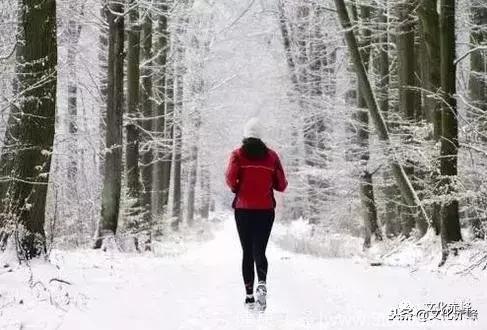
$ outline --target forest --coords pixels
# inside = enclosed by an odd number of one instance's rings
[[[311,255],[315,258],[362,258],[365,267],[393,267],[390,261],[416,257],[406,267],[428,264],[435,272],[447,272],[460,264],[463,272],[487,270],[487,31],[487,1],[481,0],[5,0],[0,3],[0,133],[0,266],[13,274],[0,273],[0,319],[8,291],[3,292],[2,277],[18,274],[40,260],[55,265],[61,260],[104,260],[116,252],[118,263],[129,262],[135,269],[139,261],[174,254],[211,240],[231,219],[232,194],[225,185],[224,174],[231,151],[240,145],[244,123],[251,117],[259,117],[265,127],[264,141],[280,155],[289,183],[286,193],[276,193],[276,231],[273,244],[290,253]],[[51,274],[44,287],[53,302],[53,284],[64,295],[73,286]],[[223,245],[198,256],[211,258],[227,248]],[[7,325],[18,325],[20,314],[13,313]],[[478,297],[477,304],[485,307],[486,297]],[[438,283],[430,286],[431,297],[435,294]],[[347,263],[336,267],[346,273]],[[290,329],[298,329],[293,322],[285,324]],[[37,286],[31,275],[30,290]]]

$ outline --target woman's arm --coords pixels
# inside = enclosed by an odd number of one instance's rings
[[[226,178],[226,183],[231,190],[232,192],[236,193],[238,189],[238,179],[239,167],[238,155],[236,151],[233,151],[230,157],[225,176]]]
[[[284,170],[278,155],[276,154],[276,166],[274,174],[274,189],[280,192],[284,192],[287,187],[288,183],[285,174]]]

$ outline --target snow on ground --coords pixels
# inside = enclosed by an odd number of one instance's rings
[[[424,269],[411,270],[405,267],[370,267],[364,258],[321,258],[284,251],[273,243],[268,246],[268,257],[270,265],[268,283],[269,294],[267,311],[261,314],[248,311],[243,306],[244,293],[240,272],[240,247],[233,219],[229,215],[213,239],[207,242],[184,243],[184,254],[169,253],[163,256],[118,253],[87,250],[73,252],[53,251],[51,264],[36,262],[29,267],[0,269],[0,329],[7,329],[271,329],[447,329],[487,329],[487,276],[460,276]],[[388,320],[391,310],[405,303],[419,308],[428,303],[460,303],[468,300],[478,312],[479,318],[477,322],[443,321],[425,322]]]
[[[311,224],[306,219],[300,218],[288,224],[275,223],[273,230],[273,239],[278,245],[286,250],[321,257],[345,257],[364,256],[362,249],[363,245],[363,239],[349,234],[327,232],[325,228],[321,228]]]

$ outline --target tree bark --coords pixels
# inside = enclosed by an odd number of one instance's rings
[[[186,71],[186,47],[184,43],[184,37],[187,31],[188,19],[188,15],[187,11],[191,8],[192,0],[183,0],[182,12],[177,24],[175,39],[175,53],[174,72],[175,86],[174,97],[175,101],[174,105],[173,138],[174,142],[173,155],[173,180],[172,185],[173,189],[172,210],[172,218],[173,216],[172,227],[174,230],[178,230],[183,218],[182,207],[182,174],[183,124],[184,93],[184,82]]]
[[[440,137],[441,147],[441,154],[440,167],[442,178],[442,191],[446,200],[442,205],[441,218],[442,260],[440,265],[444,264],[449,254],[451,243],[462,240],[460,229],[458,201],[455,195],[455,189],[457,177],[458,133],[457,110],[457,103],[454,96],[456,92],[456,81],[455,50],[456,46],[455,35],[455,0],[441,0],[440,25],[440,43],[442,96],[444,100],[442,107],[442,132]]]
[[[194,129],[194,140],[192,143],[190,153],[190,163],[188,185],[188,191],[186,205],[187,209],[186,216],[186,220],[187,224],[191,226],[194,222],[195,206],[195,193],[197,180],[198,158],[198,152],[199,130],[199,118],[194,118],[196,122]],[[196,113],[195,116],[199,117],[199,114]]]
[[[469,110],[470,121],[474,127],[473,128],[474,135],[479,142],[485,145],[487,142],[487,121],[484,114],[487,113],[487,50],[478,48],[487,43],[487,33],[485,29],[487,25],[487,7],[484,1],[480,0],[473,0],[471,10],[471,18],[473,26],[470,38],[471,46],[473,51],[470,56],[469,98],[473,107]],[[475,212],[472,222],[472,229],[475,237],[481,239],[485,239],[486,231],[481,220],[485,220],[486,196],[482,195],[479,201],[481,212]],[[475,188],[479,191],[480,185],[479,178],[473,178]]]
[[[412,4],[410,0],[402,0],[397,5],[398,16],[399,20],[398,25],[398,31],[396,39],[398,50],[399,82],[399,109],[407,121],[414,121],[416,109],[416,91],[413,89],[416,87],[415,42],[415,28],[413,20],[414,2]]]
[[[298,91],[299,89],[299,84],[297,74],[296,64],[292,54],[291,45],[291,39],[289,31],[287,24],[287,19],[285,15],[284,5],[283,0],[279,0],[278,4],[279,16],[279,24],[284,47],[287,65],[289,70],[291,83],[292,83],[295,90]]]
[[[372,179],[372,175],[369,171],[365,170],[361,172],[360,181],[361,179],[360,188],[360,196],[362,208],[362,214],[364,222],[365,234],[363,247],[368,249],[371,245],[371,240],[373,234],[376,240],[381,241],[382,239],[382,233],[378,225],[377,216],[377,210],[374,197],[373,183]]]
[[[382,240],[382,235],[379,225],[378,227],[377,210],[374,196],[373,183],[373,177],[368,168],[368,164],[370,159],[369,144],[369,115],[366,109],[367,105],[365,101],[360,88],[358,86],[357,97],[358,105],[357,103],[358,111],[353,115],[354,119],[357,123],[356,129],[357,141],[359,152],[358,156],[360,170],[359,181],[360,179],[359,187],[362,210],[362,214],[364,222],[364,248],[369,248],[371,245],[371,236],[374,235],[377,240]],[[361,26],[360,31],[362,52],[361,56],[363,60],[365,70],[368,70],[371,54],[370,50],[372,33],[369,26]],[[372,7],[361,5],[358,11],[362,23],[370,22],[372,15]]]
[[[173,181],[172,188],[173,186],[172,213],[173,220],[171,225],[174,230],[178,230],[182,220],[182,146],[183,139],[182,132],[182,118],[184,89],[183,79],[184,79],[182,63],[181,62],[181,67],[177,66],[175,69],[176,73],[175,90],[175,97],[176,99],[174,108],[173,119],[173,175],[172,179]],[[184,49],[178,49],[178,61],[182,61]],[[182,45],[178,47],[183,47]]]
[[[19,39],[16,50],[16,79],[14,85],[14,93],[19,96],[19,100],[11,109],[0,162],[1,179],[0,184],[0,240],[5,243],[15,231],[15,239],[18,239],[19,257],[23,259],[31,259],[46,252],[46,247],[44,227],[46,199],[55,129],[57,74],[56,2],[52,0],[37,2],[23,0],[19,2],[18,33]]]
[[[167,14],[168,16],[168,7],[166,1],[162,1],[160,6],[162,12],[159,16],[157,34],[158,34],[157,41],[158,54],[155,60],[158,68],[156,95],[158,102],[156,108],[157,118],[155,122],[155,132],[160,141],[166,142],[172,140],[168,120],[171,117],[173,105],[173,83],[171,70],[167,63],[169,45],[168,41],[169,36]],[[159,145],[155,155],[156,159],[154,173],[154,212],[159,215],[163,214],[167,206],[172,153],[169,148],[165,147]]]
[[[68,96],[67,103],[68,112],[67,117],[67,129],[66,136],[68,136],[67,165],[65,185],[65,195],[61,197],[66,201],[61,207],[61,219],[70,219],[70,221],[66,221],[64,228],[71,232],[78,231],[80,234],[84,232],[85,225],[80,215],[80,203],[82,198],[78,186],[78,173],[80,165],[80,161],[83,157],[83,153],[80,147],[78,129],[78,94],[77,59],[79,48],[79,41],[82,29],[82,25],[75,17],[68,20],[67,32],[68,30],[67,51],[67,62],[66,62],[68,74],[67,87]],[[84,7],[84,3],[80,4],[72,2],[69,5],[69,10],[83,17]],[[77,234],[70,239],[75,246],[79,246],[81,239]],[[55,232],[58,229],[53,228]],[[55,203],[59,203],[56,199]]]
[[[77,140],[78,125],[77,120],[77,74],[76,59],[78,50],[78,46],[82,25],[77,23],[74,19],[70,19],[68,23],[68,31],[69,39],[67,53],[68,79],[68,132],[71,136],[71,143],[70,158],[68,168],[68,180],[71,190],[76,183],[78,154],[77,151],[78,147]],[[71,6],[72,10],[76,10],[76,6]]]
[[[440,33],[439,28],[439,16],[437,10],[438,0],[419,0],[418,12],[421,23],[421,41],[424,45],[426,50],[425,56],[421,56],[422,67],[424,67],[422,88],[425,90],[425,98],[423,104],[426,110],[426,114],[429,121],[433,123],[433,136],[434,140],[438,140],[441,134],[441,99],[439,93],[441,89],[440,56],[440,45],[438,36]],[[432,220],[436,233],[440,234],[440,212],[441,206],[437,203],[432,204]],[[439,172],[439,168],[434,170]]]
[[[131,0],[130,4],[131,8],[129,14],[128,42],[127,79],[127,111],[126,136],[127,142],[125,148],[126,165],[127,193],[129,200],[129,209],[128,211],[130,215],[135,215],[139,213],[141,184],[140,183],[139,160],[139,131],[138,126],[140,94],[140,34],[139,11],[136,0]]]
[[[123,68],[124,46],[124,18],[123,13],[124,7],[122,3],[109,3],[105,9],[109,27],[108,38],[108,58],[106,120],[106,147],[102,197],[102,203],[101,218],[98,228],[94,248],[101,248],[105,236],[115,234],[118,226],[121,186],[122,164],[122,144],[123,100]]]
[[[192,102],[191,111],[191,121],[193,134],[191,138],[190,146],[188,182],[186,206],[186,222],[190,225],[194,224],[195,208],[195,197],[197,186],[199,159],[200,130],[201,126],[201,110],[204,106],[204,101],[203,97],[204,89],[204,75],[205,64],[204,59],[208,56],[209,50],[209,43],[205,40],[198,40],[198,37],[192,36],[192,52],[188,57],[193,75],[190,89]]]
[[[143,49],[143,59],[144,65],[142,69],[142,81],[141,102],[144,118],[142,125],[144,132],[142,138],[144,145],[141,151],[142,161],[141,173],[143,186],[141,200],[144,214],[143,215],[144,226],[148,234],[148,238],[145,243],[145,250],[149,250],[151,242],[153,222],[152,215],[153,211],[152,204],[152,197],[154,173],[154,166],[152,165],[154,158],[154,152],[150,135],[156,128],[156,124],[153,101],[153,88],[152,71],[153,59],[152,20],[152,15],[147,12],[143,26],[143,39],[142,43]]]
[[[483,49],[478,49],[470,54],[470,67],[469,92],[472,103],[474,106],[484,111],[487,111],[487,50]],[[471,14],[473,26],[470,39],[472,48],[474,49],[483,46],[487,43],[487,34],[485,26],[487,25],[487,6],[483,0],[475,0],[474,4],[471,9]],[[482,128],[483,133],[487,130],[485,119]]]
[[[200,161],[200,190],[202,195],[201,198],[200,210],[199,212],[202,219],[207,219],[209,218],[211,199],[212,194],[211,193],[211,183],[210,178],[209,165],[202,161]]]
[[[177,99],[174,110],[173,133],[174,131],[173,140],[174,138],[173,145],[174,145],[173,152],[173,178],[172,176],[173,184],[172,214],[173,220],[171,225],[174,230],[178,230],[182,220],[182,192],[181,188],[182,172],[182,116],[183,99],[182,101],[183,93],[183,77],[181,75],[176,78],[176,95]]]
[[[390,105],[390,95],[389,91],[390,83],[390,75],[389,44],[388,13],[388,1],[384,3],[385,8],[378,8],[376,14],[377,30],[379,31],[376,39],[377,47],[377,52],[375,58],[375,64],[377,79],[376,83],[378,104],[380,110],[383,114],[386,121],[388,120]],[[381,220],[384,226],[385,235],[388,237],[394,237],[400,234],[399,223],[397,220],[400,216],[397,205],[401,197],[389,170],[385,169],[383,172],[383,183],[381,186],[382,193],[385,197],[385,210]]]
[[[402,128],[403,144],[412,144],[411,127],[416,119],[417,105],[416,76],[415,27],[413,18],[415,7],[415,3],[408,0],[401,0],[396,5],[398,16],[397,35],[396,39],[398,56],[399,104],[399,110],[406,123]],[[401,216],[401,221],[402,233],[405,237],[409,237],[411,232],[415,225],[415,221],[414,217],[415,209],[410,207],[406,205],[402,207]],[[410,178],[414,178],[414,166],[412,162],[407,159],[405,169],[406,173]]]
[[[425,101],[425,105],[429,112],[428,116],[434,127],[434,137],[437,141],[441,132],[441,102],[437,94],[441,88],[440,73],[440,47],[438,35],[439,35],[439,16],[437,10],[437,0],[420,0],[418,10],[419,15],[422,27],[422,42],[424,42],[426,47],[426,57],[421,60],[427,64],[425,66],[428,70],[425,75],[425,79],[423,83],[423,88],[427,90],[427,96]]]
[[[175,71],[173,65],[167,65],[165,86],[166,94],[166,105],[164,117],[165,121],[164,126],[163,140],[168,146],[163,147],[164,149],[160,157],[160,167],[158,173],[159,190],[161,194],[160,204],[161,206],[161,211],[170,214],[171,211],[168,206],[170,190],[171,172],[174,165],[174,161],[173,157],[174,151],[174,125],[175,121],[174,117],[175,111]]]
[[[378,53],[376,57],[378,78],[376,83],[378,92],[378,98],[379,107],[385,118],[387,120],[389,109],[389,86],[390,76],[389,68],[390,64],[389,57],[389,38],[387,13],[385,9],[379,8],[376,13],[376,17],[379,33],[379,37],[377,37],[377,41]]]

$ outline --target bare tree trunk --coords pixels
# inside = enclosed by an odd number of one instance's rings
[[[487,34],[485,27],[487,24],[487,6],[483,0],[475,0],[474,4],[471,9],[472,22],[474,26],[471,35],[471,46],[473,49],[480,48],[470,53],[470,73],[469,88],[470,96],[473,105],[482,110],[487,111],[487,50],[478,47],[485,47],[485,43],[487,42]],[[487,128],[484,121],[483,126],[481,127],[484,132]]]
[[[173,186],[172,213],[173,221],[171,225],[174,230],[178,230],[182,220],[182,193],[181,189],[182,171],[182,113],[183,99],[182,101],[183,93],[183,76],[181,75],[176,78],[176,94],[177,99],[175,104],[173,128],[174,133],[173,138],[174,138],[173,161]]]
[[[155,95],[158,101],[156,112],[158,117],[155,123],[155,131],[159,140],[164,142],[172,140],[168,122],[171,117],[173,105],[173,85],[172,74],[170,68],[167,64],[169,44],[168,18],[167,20],[168,10],[167,1],[162,1],[160,7],[162,12],[159,16],[157,34],[157,49],[156,64],[159,70],[157,76],[157,87]],[[171,153],[168,147],[159,146],[155,155],[157,161],[154,163],[154,210],[155,214],[162,215],[167,207],[170,172],[171,168]]]
[[[183,3],[181,16],[178,21],[175,39],[175,57],[174,70],[175,88],[174,95],[175,101],[174,106],[173,137],[174,141],[173,156],[173,194],[172,215],[173,219],[172,226],[173,230],[178,230],[182,220],[182,164],[183,122],[184,90],[184,80],[186,72],[185,59],[186,61],[186,49],[184,43],[184,36],[186,33],[188,21],[188,14],[186,11],[191,8],[192,0],[185,0]]]
[[[68,79],[68,132],[71,136],[71,144],[70,157],[68,171],[68,180],[72,188],[76,184],[78,152],[77,151],[77,138],[76,138],[78,130],[77,117],[77,85],[76,60],[80,35],[82,26],[72,19],[68,23],[68,31],[69,37],[67,53]]]
[[[293,59],[291,47],[291,39],[289,31],[287,24],[287,19],[285,15],[284,6],[283,0],[279,0],[278,4],[279,14],[279,24],[284,47],[287,64],[290,72],[290,78],[293,85],[296,91],[300,90],[299,89],[299,85],[295,60]]]
[[[398,69],[399,87],[399,110],[406,123],[402,128],[403,144],[412,144],[411,131],[411,127],[415,121],[416,108],[417,104],[416,80],[415,35],[415,25],[413,19],[413,12],[415,9],[415,3],[408,0],[402,0],[395,5],[398,13],[398,24],[396,41],[398,50]],[[411,232],[415,225],[415,208],[411,207],[404,203],[401,213],[401,221],[402,233],[405,237],[409,237]],[[405,169],[406,173],[410,178],[414,178],[414,164],[407,159]]]
[[[174,230],[178,230],[179,226],[182,221],[182,189],[181,191],[182,178],[182,118],[184,90],[184,65],[182,62],[184,59],[184,45],[178,45],[176,48],[177,57],[175,67],[175,89],[174,93],[175,101],[174,105],[173,122],[173,174],[172,208],[172,213],[173,221],[171,225]],[[178,32],[180,38],[182,37]]]
[[[165,118],[164,133],[163,135],[165,144],[169,145],[164,147],[164,151],[161,155],[160,162],[160,167],[158,167],[158,187],[161,194],[160,204],[162,212],[170,213],[171,210],[168,209],[169,194],[171,175],[171,170],[174,165],[173,161],[174,147],[174,129],[175,119],[174,121],[175,105],[174,101],[175,99],[175,74],[173,65],[168,65],[166,72],[166,81],[165,85],[166,95],[166,104],[164,118]]]
[[[0,231],[1,243],[6,243],[8,237],[15,233],[15,239],[18,239],[19,257],[23,259],[31,259],[46,252],[46,245],[44,228],[46,199],[55,129],[57,74],[56,1],[48,0],[37,3],[31,1],[23,0],[19,2],[18,31],[19,40],[16,51],[16,79],[14,85],[14,93],[20,96],[18,103],[12,106],[0,161]]]
[[[130,4],[131,8],[129,14],[130,23],[128,29],[128,50],[127,73],[127,102],[128,108],[126,128],[126,139],[127,139],[125,155],[126,159],[125,166],[129,204],[129,215],[136,215],[139,213],[140,201],[140,193],[141,189],[139,167],[139,137],[138,120],[140,112],[139,108],[140,96],[140,27],[138,7],[136,0],[131,0]]]
[[[418,12],[421,22],[422,41],[425,45],[426,55],[421,57],[421,61],[425,70],[423,73],[423,83],[422,87],[426,92],[426,96],[424,100],[424,104],[429,121],[433,123],[433,139],[438,140],[441,134],[441,100],[438,94],[441,88],[440,58],[439,27],[439,16],[437,10],[438,0],[419,0]],[[440,210],[441,206],[437,203],[432,204],[432,220],[436,233],[440,234]]]
[[[371,245],[371,238],[374,234],[375,239],[382,242],[382,233],[378,225],[377,216],[377,210],[374,197],[372,174],[366,170],[361,173],[360,180],[361,180],[360,187],[360,195],[362,207],[362,211],[364,222],[365,234],[363,247],[368,249]]]
[[[360,184],[359,185],[360,195],[365,232],[364,241],[364,248],[369,248],[371,245],[371,236],[374,235],[377,240],[382,240],[382,235],[379,225],[378,227],[377,210],[374,196],[373,183],[373,177],[368,168],[368,164],[370,159],[369,146],[369,115],[366,109],[367,105],[365,101],[360,88],[358,88],[357,98],[358,104],[357,103],[358,111],[353,115],[354,119],[357,123],[356,135],[357,143],[359,150]],[[362,50],[361,55],[364,62],[364,66],[366,70],[369,68],[370,57],[371,31],[369,26],[361,26],[361,44]],[[360,18],[363,24],[370,21],[372,15],[371,7],[361,5],[359,9],[360,14]]]
[[[200,188],[201,194],[200,215],[202,219],[207,219],[209,218],[211,199],[211,193],[209,165],[204,162],[205,161],[200,161],[200,184],[201,182]]]
[[[186,221],[188,225],[192,225],[194,221],[195,207],[195,193],[197,180],[198,158],[198,152],[199,130],[199,123],[196,123],[194,129],[195,129],[194,136],[194,140],[191,147],[190,154],[190,164],[188,186],[188,191],[186,205],[187,209],[186,216]],[[199,121],[199,118],[194,119]],[[197,113],[195,116],[199,116]]]
[[[422,39],[425,44],[427,57],[422,60],[428,63],[428,71],[425,77],[427,78],[424,82],[424,87],[428,92],[428,96],[425,101],[425,105],[429,110],[429,119],[434,125],[434,136],[437,141],[441,133],[441,101],[437,98],[432,96],[439,92],[441,87],[440,74],[440,46],[438,37],[439,33],[439,18],[437,10],[437,0],[420,0],[419,4],[418,11],[422,26]]]
[[[390,71],[389,48],[388,9],[388,0],[384,4],[385,8],[378,8],[376,12],[376,18],[378,34],[376,39],[377,47],[377,53],[375,57],[375,63],[377,79],[376,83],[379,108],[383,114],[386,121],[387,121],[390,109],[389,100]],[[397,220],[400,216],[398,208],[399,201],[401,197],[396,185],[392,177],[389,169],[384,169],[383,174],[382,194],[385,196],[385,210],[381,220],[384,225],[385,235],[388,237],[396,237],[400,232],[398,227],[399,223]]]
[[[379,8],[376,13],[376,18],[379,32],[379,36],[377,37],[378,49],[378,54],[376,59],[377,63],[377,70],[378,76],[377,83],[379,108],[386,119],[389,111],[389,71],[390,62],[389,59],[389,38],[387,12],[384,8]]]
[[[203,95],[204,91],[204,80],[203,76],[204,68],[204,60],[207,56],[209,51],[209,45],[205,40],[201,41],[195,36],[192,40],[192,47],[193,53],[188,56],[192,67],[193,76],[191,84],[191,97],[192,101],[191,118],[193,135],[190,148],[189,163],[189,175],[187,191],[186,210],[186,222],[190,225],[192,225],[194,221],[195,209],[195,198],[199,161],[199,150],[201,119],[201,109],[204,105]]]
[[[487,43],[487,33],[485,29],[487,25],[487,7],[484,1],[480,0],[474,0],[471,9],[471,14],[473,26],[470,39],[471,41],[472,52],[470,56],[469,98],[473,107],[469,110],[471,121],[474,126],[472,130],[481,144],[487,144],[487,120],[485,116],[487,112],[487,50],[478,48]],[[486,201],[487,197],[484,194],[480,197],[479,206],[480,211],[475,212],[472,222],[472,229],[475,237],[481,239],[485,239],[486,231],[482,222],[486,220],[486,211],[487,205]],[[479,179],[473,178],[474,183],[478,189],[480,185]]]
[[[421,204],[417,195],[412,186],[410,181],[405,173],[404,169],[395,157],[394,150],[390,150],[391,148],[389,134],[383,117],[380,111],[365,68],[364,63],[361,57],[356,39],[352,29],[352,26],[344,0],[334,0],[336,5],[337,10],[341,24],[345,30],[345,38],[347,42],[350,54],[356,70],[359,81],[359,85],[361,89],[377,132],[379,139],[384,142],[386,152],[392,151],[393,153],[389,158],[390,165],[394,176],[401,192],[408,204],[412,206],[419,206],[421,211],[422,216],[417,218],[420,234],[424,235],[427,229],[429,222],[429,218]]]
[[[141,151],[142,155],[142,165],[141,170],[143,187],[141,200],[143,209],[143,220],[144,226],[147,232],[147,239],[145,243],[145,250],[150,250],[150,246],[152,239],[152,229],[153,231],[152,214],[153,210],[152,205],[152,197],[154,173],[154,167],[152,163],[154,159],[154,153],[150,134],[156,127],[156,123],[153,117],[155,116],[153,103],[152,99],[153,95],[152,68],[153,63],[152,40],[152,15],[147,12],[143,26],[143,39],[142,43],[143,49],[143,59],[144,65],[142,69],[142,81],[141,102],[144,118],[142,125],[144,132],[142,139],[144,143],[143,147]]]
[[[103,239],[106,235],[115,235],[118,224],[121,188],[122,162],[122,137],[123,105],[123,79],[124,35],[124,20],[123,13],[124,7],[122,3],[111,3],[105,8],[109,26],[108,43],[108,59],[106,119],[106,148],[102,197],[102,205],[101,218],[98,228],[94,248],[101,248]]]
[[[399,83],[399,108],[406,120],[413,120],[415,116],[416,96],[414,89],[416,82],[415,74],[416,70],[415,65],[415,27],[412,18],[414,7],[408,0],[401,0],[401,2],[397,4],[398,18],[398,31],[396,39],[398,49]]]
[[[441,67],[441,77],[442,95],[445,100],[442,107],[442,133],[440,138],[441,144],[441,159],[442,191],[444,192],[446,200],[442,206],[441,215],[442,260],[440,266],[445,262],[449,254],[451,243],[462,240],[460,229],[458,201],[454,195],[457,177],[457,157],[459,145],[458,140],[457,102],[454,96],[456,92],[456,81],[455,50],[456,46],[455,37],[455,0],[441,0],[440,25],[440,45]]]
[[[80,234],[84,232],[84,223],[79,213],[81,197],[78,188],[78,174],[79,162],[82,157],[82,151],[80,150],[78,132],[78,99],[77,58],[79,46],[79,42],[82,26],[74,17],[68,21],[67,60],[68,79],[67,83],[68,97],[68,121],[67,125],[68,147],[68,159],[65,188],[66,187],[66,203],[62,207],[62,219],[69,219],[72,221],[66,221],[68,231],[72,232],[79,231]],[[84,9],[84,4],[72,3],[68,4],[71,11],[82,16]],[[76,246],[79,246],[79,237],[76,235],[71,239]]]

